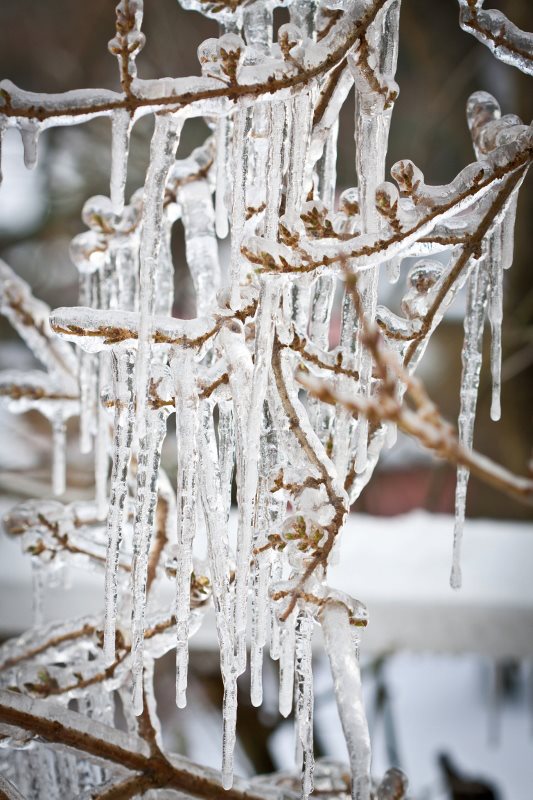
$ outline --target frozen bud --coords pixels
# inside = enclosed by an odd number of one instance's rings
[[[423,259],[416,264],[410,271],[407,278],[408,290],[401,303],[402,312],[406,314],[409,318],[419,318],[427,312],[430,300],[428,296],[433,288],[440,279],[443,273],[444,267],[440,262],[427,259]]]
[[[419,186],[424,183],[424,177],[422,172],[412,161],[405,159],[395,163],[391,169],[391,174],[399,187],[402,195],[408,195],[415,194]]]
[[[493,96],[483,91],[479,91],[472,94],[467,101],[466,113],[467,121],[472,137],[473,141],[477,144],[480,132],[485,125],[491,121],[500,118],[501,114],[499,103]]]
[[[24,503],[17,506],[8,513],[4,518],[3,523],[6,533],[12,536],[16,536],[22,534],[31,529],[38,528],[45,528],[59,523],[65,516],[65,508],[60,502],[51,500],[41,501],[36,500]]]
[[[396,768],[391,768],[386,772],[377,792],[377,800],[402,800],[406,797],[406,793],[408,788],[408,780],[402,771]]]
[[[345,190],[341,193],[339,205],[341,211],[349,216],[359,214],[359,191],[357,187],[353,187]]]
[[[322,238],[331,237],[335,235],[332,223],[328,216],[328,210],[324,204],[318,200],[314,200],[303,204],[301,211],[300,218],[304,224],[306,233],[309,238]]]
[[[94,231],[105,233],[113,233],[115,225],[115,216],[110,199],[105,196],[95,196],[88,199],[84,205],[82,211],[82,220],[87,226]]]
[[[394,211],[397,206],[399,198],[399,193],[397,187],[393,184],[386,181],[378,185],[375,195],[376,201],[376,205],[383,213]]]
[[[74,264],[81,273],[90,273],[94,272],[103,266],[106,257],[107,247],[105,241],[102,236],[93,231],[87,231],[75,237],[72,241],[69,250],[71,259]]]
[[[202,42],[197,49],[197,56],[203,73],[208,73],[212,71],[212,67],[218,62],[218,38],[209,38]]]
[[[244,60],[245,52],[245,44],[242,38],[238,34],[226,33],[217,40],[217,47],[218,59],[222,71],[231,82],[235,82],[239,71]]]
[[[290,51],[301,47],[303,40],[303,35],[301,30],[296,25],[289,23],[280,26],[278,33],[278,42],[282,53],[285,60],[296,55]]]
[[[484,153],[488,153],[495,149],[495,148],[513,141],[524,132],[528,130],[528,126],[523,125],[521,120],[517,115],[509,114],[500,119],[496,119],[488,123],[480,130],[477,142],[480,152]]]

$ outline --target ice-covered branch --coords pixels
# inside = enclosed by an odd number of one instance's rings
[[[506,63],[516,67],[527,74],[533,75],[533,34],[519,29],[501,11],[493,9],[484,9],[485,0],[459,0],[460,10],[460,24],[463,30],[473,35],[481,42],[487,46],[496,57]]]

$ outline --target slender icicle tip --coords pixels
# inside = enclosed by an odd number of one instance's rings
[[[459,564],[453,564],[452,567],[450,577],[450,585],[452,589],[457,590],[462,587],[462,573],[461,568]]]
[[[501,401],[499,392],[493,392],[491,403],[490,415],[492,420],[495,422],[499,421],[501,418]]]

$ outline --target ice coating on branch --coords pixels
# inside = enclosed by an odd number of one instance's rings
[[[527,74],[533,75],[533,34],[520,29],[499,10],[491,9],[484,9],[484,0],[459,0],[460,8],[460,23],[462,28],[488,47],[496,57],[506,63],[516,67]]]
[[[469,278],[468,287],[467,310],[464,323],[465,331],[462,358],[463,369],[461,380],[459,426],[459,442],[467,449],[471,449],[473,444],[474,425],[482,357],[481,351],[487,294],[488,276],[485,262],[477,262]],[[457,472],[457,480],[455,500],[455,519],[452,566],[450,581],[452,588],[459,588],[461,584],[461,550],[465,515],[466,497],[469,474],[468,468],[459,465]]]
[[[131,83],[137,76],[135,60],[138,53],[145,45],[145,37],[141,30],[143,15],[143,0],[121,0],[116,7],[116,36],[110,40],[108,46],[109,52],[117,57],[122,88],[127,95],[131,90]]]

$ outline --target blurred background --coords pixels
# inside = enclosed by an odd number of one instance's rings
[[[350,525],[360,532],[359,547],[349,542],[350,571],[359,562],[360,580],[338,573],[348,590],[367,601],[360,583],[367,585],[377,611],[371,625],[386,631],[363,651],[370,721],[374,736],[376,772],[393,764],[407,769],[417,800],[472,797],[529,800],[533,795],[533,742],[528,707],[533,705],[533,682],[528,658],[533,655],[533,595],[527,573],[533,563],[531,511],[471,478],[467,508],[477,549],[467,553],[467,585],[459,601],[446,584],[452,523],[445,515],[453,512],[455,475],[452,467],[434,460],[414,444],[401,440],[397,449],[386,456],[354,509]],[[474,157],[464,115],[470,92],[483,88],[497,97],[504,113],[516,113],[527,123],[533,116],[531,82],[521,72],[496,60],[483,45],[459,29],[456,0],[403,0],[397,80],[401,90],[393,117],[387,166],[409,157],[423,170],[427,183],[447,183]],[[70,239],[84,229],[79,213],[88,196],[109,193],[110,124],[98,119],[82,126],[47,131],[41,136],[37,170],[25,171],[18,133],[9,129],[4,138],[2,161],[4,184],[0,193],[0,254],[51,307],[77,304],[77,272],[67,256]],[[88,4],[62,0],[0,0],[0,75],[27,90],[54,92],[83,87],[118,87],[116,61],[106,50],[114,28],[114,0],[93,0]],[[490,422],[490,370],[483,369],[475,434],[475,447],[519,474],[526,472],[533,440],[533,290],[530,235],[533,216],[533,177],[530,173],[519,195],[514,266],[505,276],[504,308],[502,421]],[[141,78],[198,74],[197,45],[218,32],[216,23],[181,8],[175,0],[146,0],[143,28],[148,41],[137,62]],[[215,642],[207,637],[194,651],[190,710],[170,713],[166,728],[171,746],[216,766],[219,758],[221,688]],[[17,419],[1,411],[0,488],[6,508],[18,499],[49,494],[49,429],[44,419],[31,413]],[[276,664],[267,660],[265,667],[265,704],[259,711],[246,702],[246,686],[241,686],[239,772],[248,773],[289,767],[292,735],[276,713]],[[460,297],[434,336],[423,363],[422,375],[447,419],[456,420],[458,411],[464,297]],[[326,664],[317,654],[317,752],[341,758],[345,757]],[[15,568],[16,549],[3,538],[0,550],[4,580],[17,581],[19,605],[1,606],[0,635],[12,635],[28,623],[23,588],[29,579],[25,565]],[[338,191],[355,184],[352,96],[342,110],[338,155]],[[129,165],[128,195],[144,183],[152,125],[152,118],[144,118],[134,127]],[[176,316],[194,316],[193,290],[185,264],[182,228],[174,227]],[[92,459],[79,454],[73,434],[70,455],[67,500],[92,496]],[[0,368],[34,366],[33,358],[1,318]],[[500,9],[521,28],[533,30],[532,0],[493,0],[487,5]],[[209,132],[200,119],[186,123],[178,155],[186,156]],[[173,658],[160,664],[160,691],[173,694]],[[396,547],[406,569],[400,582],[393,555],[383,564],[383,554]],[[421,563],[405,556],[405,547],[419,547],[428,557]],[[494,626],[488,633],[477,628],[490,609]],[[402,287],[387,287],[390,304],[396,303]],[[396,624],[409,628],[404,638],[391,632]],[[172,441],[164,463],[172,475]],[[287,11],[277,10],[276,24],[286,21]],[[49,614],[58,613],[51,592]],[[468,631],[457,635],[466,614]]]

